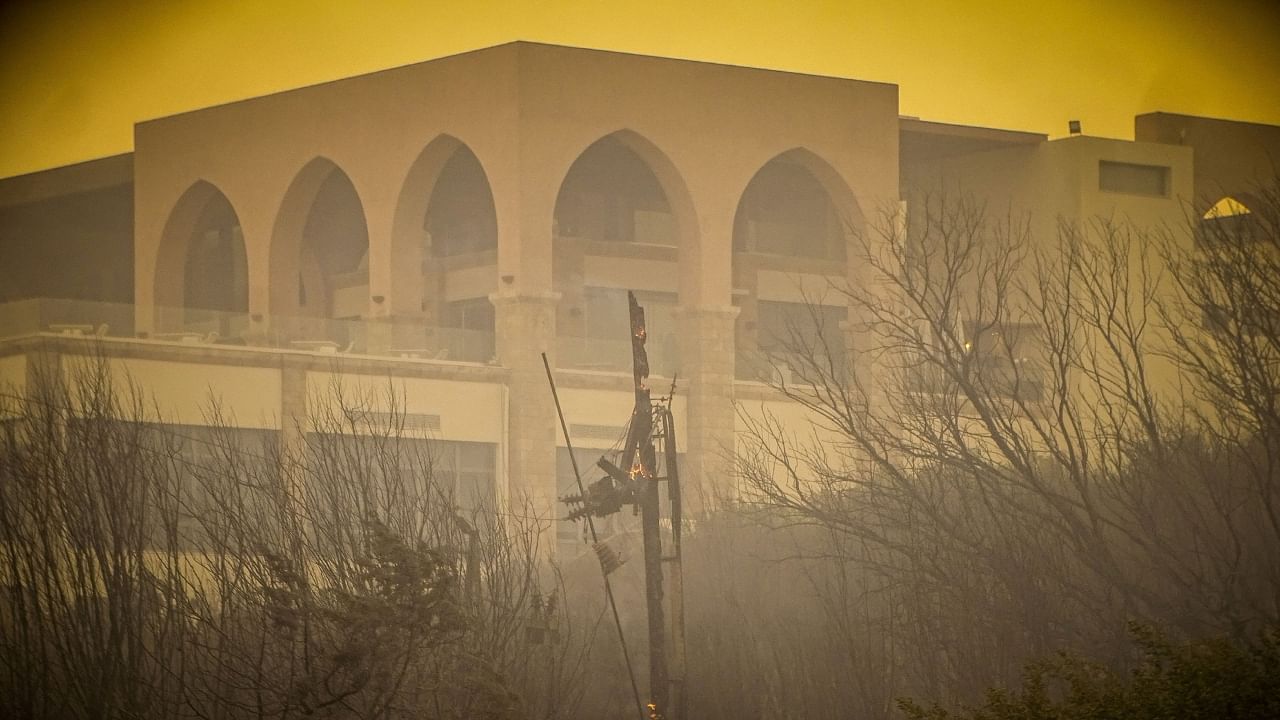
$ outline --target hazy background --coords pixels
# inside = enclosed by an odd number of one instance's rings
[[[1130,138],[1134,113],[1163,110],[1280,124],[1280,10],[1275,2],[1112,1],[947,3],[783,2],[647,0],[631,3],[585,0],[347,3],[322,1],[27,2],[0,8],[0,178],[131,150],[134,122],[520,39],[891,82],[901,85],[901,113],[930,119],[1065,134],[1068,118],[1082,119],[1086,134]]]

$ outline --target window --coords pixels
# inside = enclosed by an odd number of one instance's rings
[[[599,287],[585,287],[583,291],[584,333],[587,338],[627,341],[629,324],[629,311],[625,290]]]
[[[496,459],[497,445],[490,443],[455,441],[431,441],[434,455],[436,481],[442,489],[451,490],[460,509],[470,512],[486,510],[492,511],[496,506]]]
[[[1201,307],[1201,326],[1219,339],[1244,338],[1261,338],[1274,337],[1280,328],[1273,314],[1264,311],[1260,307],[1233,306],[1217,304],[1207,304]]]
[[[972,357],[972,370],[987,389],[995,394],[1027,400],[1037,400],[1042,396],[1044,380],[1039,361],[1041,353],[1041,341],[1038,326],[1026,323],[1006,323],[993,326],[971,322],[965,324],[965,347]]]
[[[633,211],[633,232],[634,242],[645,244],[671,246],[675,244],[676,230],[673,216],[667,211],[638,208]]]
[[[464,145],[455,151],[442,169],[433,189],[424,221],[424,229],[429,252],[439,257],[473,253],[495,248],[497,244],[496,215],[491,191],[484,171],[475,155]]]
[[[668,246],[675,246],[675,227],[666,195],[653,172],[643,159],[616,138],[610,137],[601,140],[585,150],[572,166],[558,194],[554,214],[553,228],[557,237],[576,238],[600,242],[630,242]]]
[[[495,314],[494,305],[486,298],[482,297],[451,302],[447,304],[445,311],[445,326],[449,327],[488,332],[493,332],[495,325]]]
[[[402,421],[406,432],[415,424],[425,420],[430,425],[435,416],[369,413],[365,417],[375,422],[369,426],[373,434],[367,435],[340,433],[310,433],[306,442],[312,481],[347,483],[351,478],[398,479],[419,493],[429,492],[426,482],[431,481],[435,492],[449,496],[461,511],[470,512],[494,509],[496,501],[496,444],[490,443],[428,439],[402,436],[396,425]]]
[[[827,192],[809,170],[801,165],[776,159],[763,167],[750,182],[741,199],[734,219],[733,244],[735,251],[821,259],[839,259],[844,257],[843,238],[840,224]]]
[[[264,523],[270,515],[268,499],[254,495],[252,488],[266,486],[265,479],[277,477],[278,469],[274,459],[277,433],[271,430],[185,425],[154,425],[155,451],[164,457],[170,448],[177,448],[175,496],[169,498],[175,502],[178,547],[189,549],[208,546],[210,527],[217,528],[225,524],[219,512],[262,512],[251,522]],[[160,517],[154,532],[165,532]]]
[[[1099,189],[1106,192],[1122,193],[1158,197],[1167,197],[1169,193],[1169,181],[1170,167],[1117,162],[1102,160],[1099,164]]]
[[[805,365],[815,360],[826,367],[828,356],[833,367],[843,367],[846,362],[845,342],[842,324],[847,318],[847,308],[840,306],[768,301],[757,302],[757,351],[740,359],[738,376],[745,379],[774,380],[776,372],[784,372],[788,381],[796,373],[803,374]]]
[[[602,366],[608,365],[614,369],[630,371],[632,364],[632,354],[630,337],[630,314],[626,290],[600,287],[585,287],[584,292],[584,333],[588,347],[585,361]],[[654,291],[635,291],[639,304],[644,308],[647,337],[645,348],[652,374],[670,376],[679,366],[679,353],[675,313],[677,303],[676,294]]]
[[[805,303],[758,301],[759,346],[761,350],[783,352],[795,345],[797,341],[806,345],[816,344],[823,336],[830,344],[842,346],[844,342],[839,338],[840,324],[847,318],[847,310],[844,306],[810,305]]]

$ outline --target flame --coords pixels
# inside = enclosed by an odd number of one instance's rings
[[[638,476],[646,479],[650,477],[641,460],[638,458],[633,462],[633,466],[629,469],[629,477],[634,480]]]

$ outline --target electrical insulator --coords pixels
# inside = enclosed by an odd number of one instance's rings
[[[603,542],[593,544],[593,548],[597,555],[604,575],[608,575],[616,569],[620,568],[624,561],[613,549]]]
[[[611,478],[606,477],[590,484],[586,489],[586,492],[580,495],[568,495],[560,499],[571,507],[567,519],[576,521],[589,515],[599,517],[606,517],[620,510],[624,500],[623,494],[619,492]]]

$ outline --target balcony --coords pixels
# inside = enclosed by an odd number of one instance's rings
[[[1045,398],[1045,385],[1043,375],[1039,368],[1027,358],[1018,358],[1010,362],[1008,358],[997,356],[981,356],[973,359],[967,376],[980,391],[989,397],[1013,399],[1028,403],[1038,403]],[[923,363],[905,368],[903,389],[909,392],[930,395],[948,395],[959,391],[958,383],[939,366]]]
[[[127,304],[57,299],[30,299],[0,304],[0,339],[43,333],[110,338],[124,338],[198,346],[245,346],[339,354],[349,354],[421,360],[441,360],[487,363],[494,359],[494,333],[475,330],[429,326],[410,320],[373,320],[261,315],[186,308],[159,307],[155,309],[154,330],[142,333],[135,326],[135,306]]]
[[[560,336],[556,338],[557,367],[561,369],[613,372],[630,374],[633,370],[632,347],[630,340],[603,339],[591,337],[578,337]],[[660,336],[650,336],[645,345],[650,368],[650,374],[655,376],[672,377],[679,369],[679,353],[675,333],[665,333]]]
[[[751,350],[739,348],[735,358],[735,380],[760,382],[775,386],[811,385],[815,379],[822,380],[814,377],[813,361],[798,353],[774,350]],[[834,367],[841,368],[848,367],[842,355],[834,358]],[[827,359],[818,360],[823,368],[822,375],[827,376],[831,372]]]

